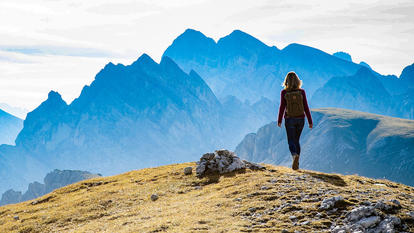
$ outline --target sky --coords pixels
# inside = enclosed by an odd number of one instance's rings
[[[58,91],[68,104],[79,95],[84,85],[89,85],[97,74],[108,62],[130,64],[143,53],[149,54],[154,60],[159,61],[163,52],[175,38],[189,28],[195,29],[216,40],[231,33],[234,29],[239,29],[252,35],[270,46],[275,46],[281,49],[291,43],[298,43],[314,47],[331,54],[338,51],[344,51],[350,54],[355,62],[365,61],[375,70],[382,74],[394,74],[399,76],[403,68],[414,62],[414,1],[408,0],[379,1],[375,0],[350,0],[346,1],[328,0],[281,0],[275,1],[253,0],[84,0],[0,0],[0,77],[0,102],[31,111],[46,99],[50,90]]]

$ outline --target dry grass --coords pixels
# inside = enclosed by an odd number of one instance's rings
[[[396,215],[400,217],[414,230],[414,223],[409,221],[404,214],[414,207],[414,188],[383,180],[376,180],[355,176],[345,176],[306,171],[296,172],[288,168],[268,165],[266,171],[254,171],[248,170],[219,176],[215,175],[199,179],[194,175],[184,176],[183,171],[184,167],[195,166],[195,163],[184,163],[133,171],[116,176],[90,179],[57,190],[36,200],[0,207],[0,232],[239,232],[248,231],[279,232],[283,229],[313,232],[329,229],[331,223],[339,220],[342,216],[328,215],[324,211],[319,219],[315,217],[320,200],[328,196],[342,195],[345,199],[339,209],[349,209],[366,200],[373,202],[380,199],[398,199],[404,208]],[[154,193],[159,194],[159,200],[151,201],[150,196]],[[297,218],[296,225],[288,217],[294,214]],[[276,211],[271,210],[287,204],[291,204]],[[306,220],[311,222],[307,225],[301,225]],[[15,220],[16,215],[19,219]]]

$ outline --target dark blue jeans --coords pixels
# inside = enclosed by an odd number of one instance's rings
[[[300,155],[300,144],[299,142],[300,136],[304,126],[305,120],[304,118],[285,118],[285,125],[289,147],[289,149],[292,155],[296,154]]]

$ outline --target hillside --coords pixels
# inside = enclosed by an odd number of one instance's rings
[[[376,218],[382,220],[379,226],[391,215],[398,218],[393,226],[398,231],[414,231],[414,211],[414,188],[384,180],[375,180],[353,175],[344,176],[303,170],[296,172],[288,168],[265,165],[267,169],[263,171],[244,170],[223,175],[212,175],[199,179],[193,174],[184,176],[183,169],[188,166],[195,166],[195,163],[183,163],[132,171],[117,176],[97,178],[79,182],[57,190],[36,200],[0,207],[0,232],[197,232],[269,232],[282,230],[308,232],[314,231],[327,232],[334,226],[342,226],[350,211],[358,207],[375,208]],[[325,206],[327,198],[340,196],[344,199],[339,201],[330,209]],[[152,201],[150,196],[155,193],[159,196],[158,200]]]
[[[356,174],[376,178],[384,178],[409,185],[414,185],[414,121],[343,109],[328,108],[313,109],[312,113],[314,128],[311,132],[306,122],[301,138],[301,164],[302,168],[316,170],[324,172],[336,172],[344,174]],[[235,152],[241,157],[250,161],[286,165],[291,164],[291,157],[288,147],[284,125],[280,128],[273,122],[262,127],[255,133],[248,134],[237,147]]]
[[[23,120],[8,113],[0,109],[0,145],[5,144],[14,145],[15,140],[18,134],[19,133],[23,126]]]

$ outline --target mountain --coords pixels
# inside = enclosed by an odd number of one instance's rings
[[[311,100],[312,106],[318,108],[327,106],[332,107],[343,108],[370,112],[379,114],[390,113],[390,109],[392,106],[391,101],[391,96],[384,87],[378,77],[368,68],[363,67],[358,70],[358,72],[351,76],[339,77],[333,77],[321,88],[316,91]]]
[[[44,185],[38,182],[34,182],[29,184],[26,192],[23,195],[22,192],[11,189],[3,193],[2,197],[0,201],[0,206],[3,205],[16,203],[33,199],[44,195],[53,191],[54,190],[79,181],[96,177],[101,176],[98,174],[93,174],[89,172],[84,171],[72,170],[63,170],[63,171],[55,169],[54,171],[48,173],[43,180],[44,180]]]
[[[0,191],[11,188],[22,190],[31,180],[40,180],[49,171],[55,169],[70,169],[95,171],[107,175],[138,168],[178,162],[221,145],[220,104],[208,86],[195,72],[185,73],[167,56],[158,64],[145,54],[129,66],[108,64],[98,74],[90,86],[85,86],[78,98],[68,105],[57,92],[51,91],[46,101],[27,115],[23,127],[16,140],[16,147],[0,147],[0,172],[2,179],[0,183]]]
[[[403,118],[414,119],[409,89],[413,88],[414,79],[401,77],[413,77],[412,66],[406,67],[398,79],[394,74],[385,76],[375,72],[365,61],[358,64],[352,62],[351,56],[344,52],[338,52],[331,55],[315,48],[295,43],[289,45],[282,49],[272,46],[268,46],[256,38],[240,30],[236,30],[216,42],[198,31],[188,28],[184,33],[177,37],[165,51],[163,56],[171,57],[186,72],[194,70],[201,75],[219,99],[225,99],[227,95],[234,96],[242,102],[246,100],[253,103],[264,97],[275,103],[279,103],[281,84],[287,72],[294,70],[303,81],[303,87],[307,90],[308,99],[312,99],[310,107],[334,107],[347,108]],[[364,103],[360,106],[359,97],[371,99],[374,103]],[[367,84],[372,81],[372,88],[357,85],[361,82]],[[387,100],[377,103],[380,98]],[[350,95],[351,99],[342,99]],[[326,98],[326,96],[334,96],[335,98]],[[404,102],[400,108],[399,102]],[[374,89],[379,86],[379,90]],[[385,92],[379,92],[385,89]]]
[[[48,171],[55,169],[75,169],[95,171],[105,175],[110,175],[129,170],[195,159],[198,154],[218,148],[235,148],[246,133],[256,130],[260,126],[270,121],[275,114],[276,104],[264,97],[256,102],[241,102],[236,98],[229,98],[221,103],[200,76],[194,71],[185,74],[169,57],[163,57],[159,65],[148,56],[144,54],[137,61],[127,66],[109,63],[96,76],[91,85],[84,87],[79,97],[69,104],[64,101],[59,93],[51,90],[47,99],[31,112],[27,114],[23,128],[17,137],[15,146],[4,146],[0,147],[0,192],[10,189],[23,190],[29,182],[42,179]]]
[[[340,52],[333,53],[332,55],[342,59],[348,61],[352,62],[352,58],[351,55],[345,52],[340,51]]]
[[[236,30],[216,42],[198,31],[189,29],[174,40],[172,44],[165,51],[163,56],[171,57],[185,71],[194,70],[203,77],[216,95],[220,99],[230,95],[234,96],[242,101],[247,100],[251,102],[256,102],[262,97],[278,102],[282,82],[288,71],[295,70],[304,82],[304,86],[310,96],[332,76],[353,75],[361,66],[326,53],[322,51],[308,46],[297,44],[290,44],[281,50],[274,46],[268,46],[256,38],[240,30]]]
[[[342,109],[326,108],[322,109],[314,109],[312,113],[314,128],[311,132],[306,125],[301,138],[302,153],[300,163],[300,167],[304,169],[312,169],[324,172],[336,172],[344,174],[357,174],[377,178],[384,178],[409,185],[414,185],[414,121]],[[285,129],[277,127],[276,123],[272,122],[262,127],[255,133],[248,134],[236,148],[236,152],[240,157],[257,162],[264,162],[289,166],[292,162],[286,139]]]
[[[350,109],[391,116],[414,119],[414,98],[412,98],[414,86],[414,64],[405,68],[399,78],[395,76],[379,76],[372,70],[364,67],[359,69],[355,74],[350,76],[334,77],[329,80],[326,84],[315,92],[311,100],[312,106],[317,108],[322,107],[333,107]]]
[[[328,174],[306,170],[294,171],[288,168],[265,165],[267,169],[263,171],[253,171],[249,169],[221,175],[212,175],[199,179],[194,175],[184,175],[183,168],[190,166],[194,167],[196,163],[184,163],[133,171],[110,177],[100,177],[79,182],[56,190],[49,194],[32,201],[0,207],[0,232],[186,232],[335,232],[356,232],[356,228],[363,232],[414,232],[414,188],[385,180],[376,180],[353,175]]]
[[[2,144],[6,144],[13,145],[16,138],[23,126],[23,122],[21,119],[14,116],[0,109],[0,145]]]

